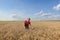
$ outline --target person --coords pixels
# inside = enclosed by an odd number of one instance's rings
[[[29,29],[30,24],[31,26],[30,18],[28,18],[24,21],[24,25],[25,29]]]

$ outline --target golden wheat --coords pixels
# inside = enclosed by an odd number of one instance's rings
[[[60,40],[60,22],[58,21],[50,21],[42,22],[44,21],[40,22],[38,21],[30,23],[32,24],[30,27],[30,29],[24,29],[24,27],[23,22],[17,22],[13,21],[11,22],[0,22],[0,40]]]

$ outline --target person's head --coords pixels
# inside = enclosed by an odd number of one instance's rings
[[[31,20],[29,17],[28,20]]]

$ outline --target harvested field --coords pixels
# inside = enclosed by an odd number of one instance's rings
[[[0,24],[0,40],[60,40],[60,22],[58,21],[33,21],[31,27],[30,25],[30,29],[24,29],[23,22],[13,21],[8,22],[6,21],[7,22],[1,21]]]

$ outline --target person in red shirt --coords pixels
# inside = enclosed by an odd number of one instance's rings
[[[24,21],[24,27],[27,29],[29,29],[29,25],[31,25],[30,18],[28,18],[28,19]]]

